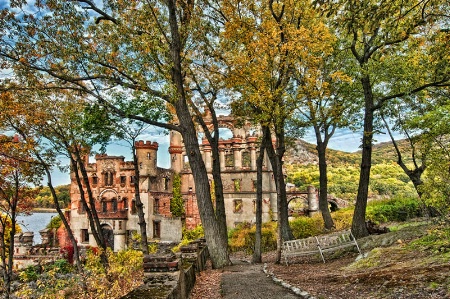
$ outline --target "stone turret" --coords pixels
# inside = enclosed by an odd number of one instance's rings
[[[171,169],[173,169],[175,173],[180,173],[183,168],[183,155],[182,138],[180,133],[175,131],[171,131],[170,136],[170,145],[169,150],[171,162]]]
[[[135,142],[136,153],[139,165],[139,170],[140,176],[150,176],[155,177],[157,174],[157,152],[159,146],[157,142],[144,141],[140,140],[140,141]]]

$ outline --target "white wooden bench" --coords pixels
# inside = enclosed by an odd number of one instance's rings
[[[300,256],[316,254],[320,254],[318,247],[317,237],[309,237],[309,238],[294,240],[284,241],[282,247],[282,254],[284,258],[287,266],[288,264],[288,257],[296,256]]]
[[[309,255],[314,254],[320,254],[323,261],[325,263],[324,253],[327,252],[334,251],[341,248],[356,246],[357,250],[361,255],[361,251],[357,242],[350,230],[346,230],[325,235],[314,237],[310,237],[305,239],[293,240],[283,242],[282,250],[282,254],[284,258],[287,266],[288,264],[288,257],[297,256]]]

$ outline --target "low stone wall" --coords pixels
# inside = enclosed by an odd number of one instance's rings
[[[144,273],[145,271],[144,284],[126,295],[121,299],[145,299],[149,298],[160,299],[187,299],[191,291],[195,284],[196,278],[196,274],[205,269],[206,262],[209,257],[208,250],[203,240],[193,242],[187,246],[181,247],[181,253],[176,256],[170,257],[166,255],[148,255],[144,257]]]
[[[58,253],[59,254],[39,255],[28,255],[14,256],[13,265],[14,269],[17,270],[22,270],[30,266],[34,266],[39,264],[44,265],[42,264],[52,263],[60,259],[64,259],[64,256]]]

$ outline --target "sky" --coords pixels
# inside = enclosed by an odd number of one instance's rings
[[[329,148],[349,152],[355,152],[360,150],[361,139],[362,135],[358,132],[354,132],[347,129],[340,130],[337,130],[329,142]],[[143,136],[140,140],[150,141],[154,142],[155,141],[159,143],[158,156],[158,162],[157,160],[158,167],[166,168],[170,168],[170,160],[168,151],[169,143],[169,135],[159,133],[157,134]],[[124,156],[126,161],[131,161],[132,157],[129,145],[123,142],[112,142],[107,148],[106,153],[110,156]],[[55,186],[65,184],[69,184],[70,182],[69,174],[55,171],[52,176],[52,181]],[[307,142],[315,144],[315,139],[314,132],[310,129],[302,139]],[[387,134],[379,134],[374,137],[377,143],[385,142],[391,140]],[[90,163],[94,163],[95,161],[94,157],[90,157]],[[47,181],[43,180],[43,185],[46,185]]]

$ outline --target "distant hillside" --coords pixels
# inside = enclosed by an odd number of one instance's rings
[[[287,147],[287,150],[285,156],[285,163],[290,164],[298,164],[303,165],[314,164],[318,164],[318,160],[317,153],[316,148],[315,150],[316,145],[307,142],[299,139],[295,141]]]
[[[313,165],[318,164],[318,158],[315,144],[312,144],[302,140],[296,140],[293,145],[292,145],[287,149],[285,157],[285,163],[293,165]],[[389,162],[391,161],[396,162],[398,158],[394,147],[390,141],[373,145],[373,151],[372,160],[373,164],[380,164],[384,162]],[[356,164],[360,164],[361,155],[361,151],[359,151],[352,153],[336,150],[328,149],[327,161],[329,165]],[[411,154],[407,151],[408,147],[408,143],[406,139],[397,141],[402,153],[403,160],[407,163],[411,161]]]
[[[373,155],[372,160],[374,164],[377,164],[389,161],[397,161],[398,157],[392,142],[385,142],[374,145],[373,150]],[[399,141],[398,139],[397,144],[402,154],[402,158],[405,163],[408,163],[412,161],[410,149],[409,145],[408,140],[404,139]],[[359,150],[358,154],[360,155],[361,153]]]
[[[370,180],[368,194],[369,198],[391,198],[392,196],[413,197],[417,195],[415,190],[408,177],[397,163],[397,156],[394,148],[391,142],[385,142],[374,146]],[[333,196],[351,201],[355,200],[357,194],[359,178],[361,158],[361,151],[352,153],[334,150],[328,150],[327,168],[328,184],[328,193]],[[299,190],[303,190],[312,185],[319,189],[319,174],[317,154],[315,145],[302,141],[297,141],[292,148],[288,149],[285,158],[285,162],[287,177],[286,181],[295,185]],[[404,163],[409,163],[411,154],[404,151],[403,156]],[[399,147],[403,149],[408,149],[406,139],[399,142]]]

